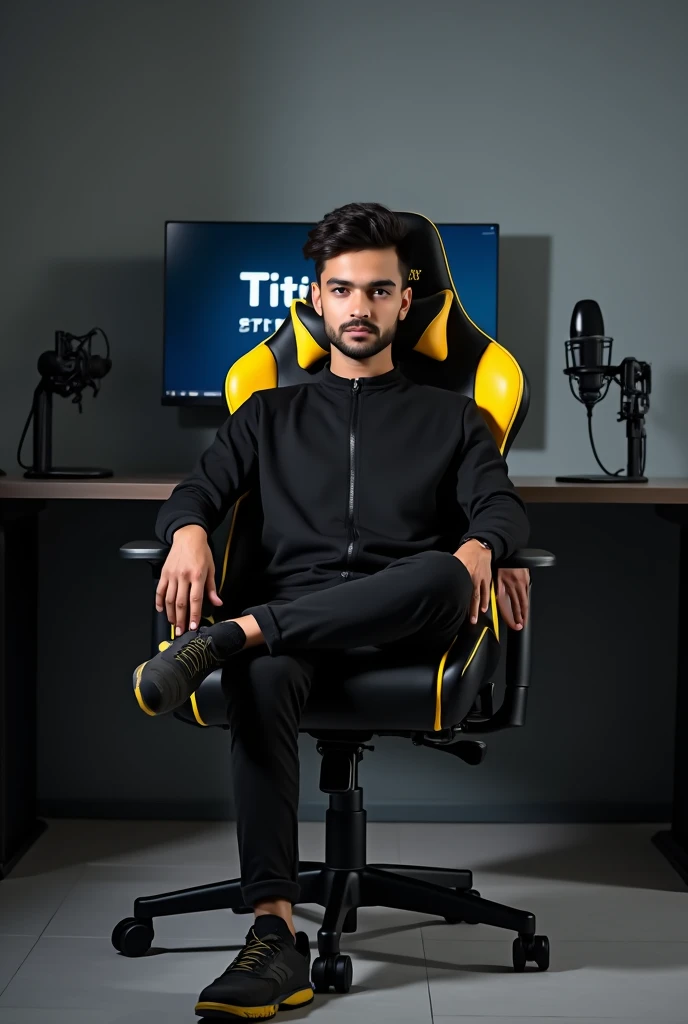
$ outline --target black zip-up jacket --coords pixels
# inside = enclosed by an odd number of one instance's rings
[[[347,579],[370,575],[401,557],[428,550],[456,551],[464,537],[477,536],[492,543],[495,562],[528,543],[529,527],[525,507],[508,476],[506,464],[474,400],[442,388],[414,383],[398,367],[377,376],[349,379],[332,373],[329,361],[312,382],[255,391],[220,427],[213,442],[200,458],[191,474],[177,485],[159,512],[155,530],[159,539],[170,544],[175,531],[186,524],[199,524],[211,535],[240,496],[258,485],[264,519],[262,529],[262,573],[264,600],[326,588]]]

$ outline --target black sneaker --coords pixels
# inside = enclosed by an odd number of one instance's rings
[[[142,710],[149,715],[158,715],[172,711],[184,703],[210,673],[223,664],[225,660],[218,652],[208,631],[209,627],[201,627],[197,630],[186,632],[174,640],[160,645],[160,652],[151,659],[138,666],[134,674],[134,689],[136,698]]]
[[[263,915],[258,918],[260,935],[255,933],[256,924],[247,933],[246,944],[226,970],[201,992],[195,1008],[196,1014],[204,1018],[217,1019],[237,1018],[267,1020],[273,1018],[278,1011],[303,1007],[313,1001],[314,993],[310,980],[310,966],[311,956],[308,936],[304,931],[297,932],[295,941],[285,921],[275,915]]]

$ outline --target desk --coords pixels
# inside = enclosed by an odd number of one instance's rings
[[[182,476],[124,476],[101,480],[28,480],[12,474],[0,479],[0,880],[6,875],[46,826],[36,818],[36,742],[35,735],[36,699],[35,612],[38,573],[37,554],[38,514],[48,500],[75,499],[164,501]],[[552,477],[511,477],[525,503],[608,504],[653,504],[658,515],[680,526],[679,568],[678,651],[672,828],[654,834],[653,841],[683,878],[688,883],[688,658],[680,629],[688,614],[688,479],[652,479],[646,484],[583,484],[557,483]]]

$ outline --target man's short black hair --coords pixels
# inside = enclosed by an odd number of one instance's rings
[[[407,229],[399,216],[381,204],[375,203],[351,203],[329,212],[308,234],[308,241],[303,248],[305,259],[314,259],[317,282],[319,286],[325,262],[344,253],[369,249],[396,248],[403,289],[407,286],[410,273],[410,264],[406,243]]]

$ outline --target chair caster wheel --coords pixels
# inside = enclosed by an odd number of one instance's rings
[[[154,937],[154,930],[150,922],[134,918],[126,918],[119,922],[114,928],[111,939],[114,947],[117,951],[128,957],[135,958],[145,955],[150,948]]]
[[[524,972],[527,960],[536,962],[539,970],[544,971],[548,970],[550,959],[549,937],[543,935],[523,936],[518,935],[513,942],[513,964],[515,972]]]
[[[445,916],[444,921],[449,924],[467,923],[468,924],[477,924],[480,922],[476,920],[474,921],[459,917],[457,918],[449,916]],[[479,890],[473,889],[465,890],[456,888],[455,890],[458,894],[471,895],[477,897],[481,896]]]
[[[253,907],[247,906],[241,906],[232,908],[232,912],[236,914],[246,914],[253,913]]]
[[[312,963],[311,976],[315,992],[326,993],[332,985],[337,993],[345,993],[350,990],[353,970],[351,958],[347,955],[340,955],[325,957],[318,956]]]

